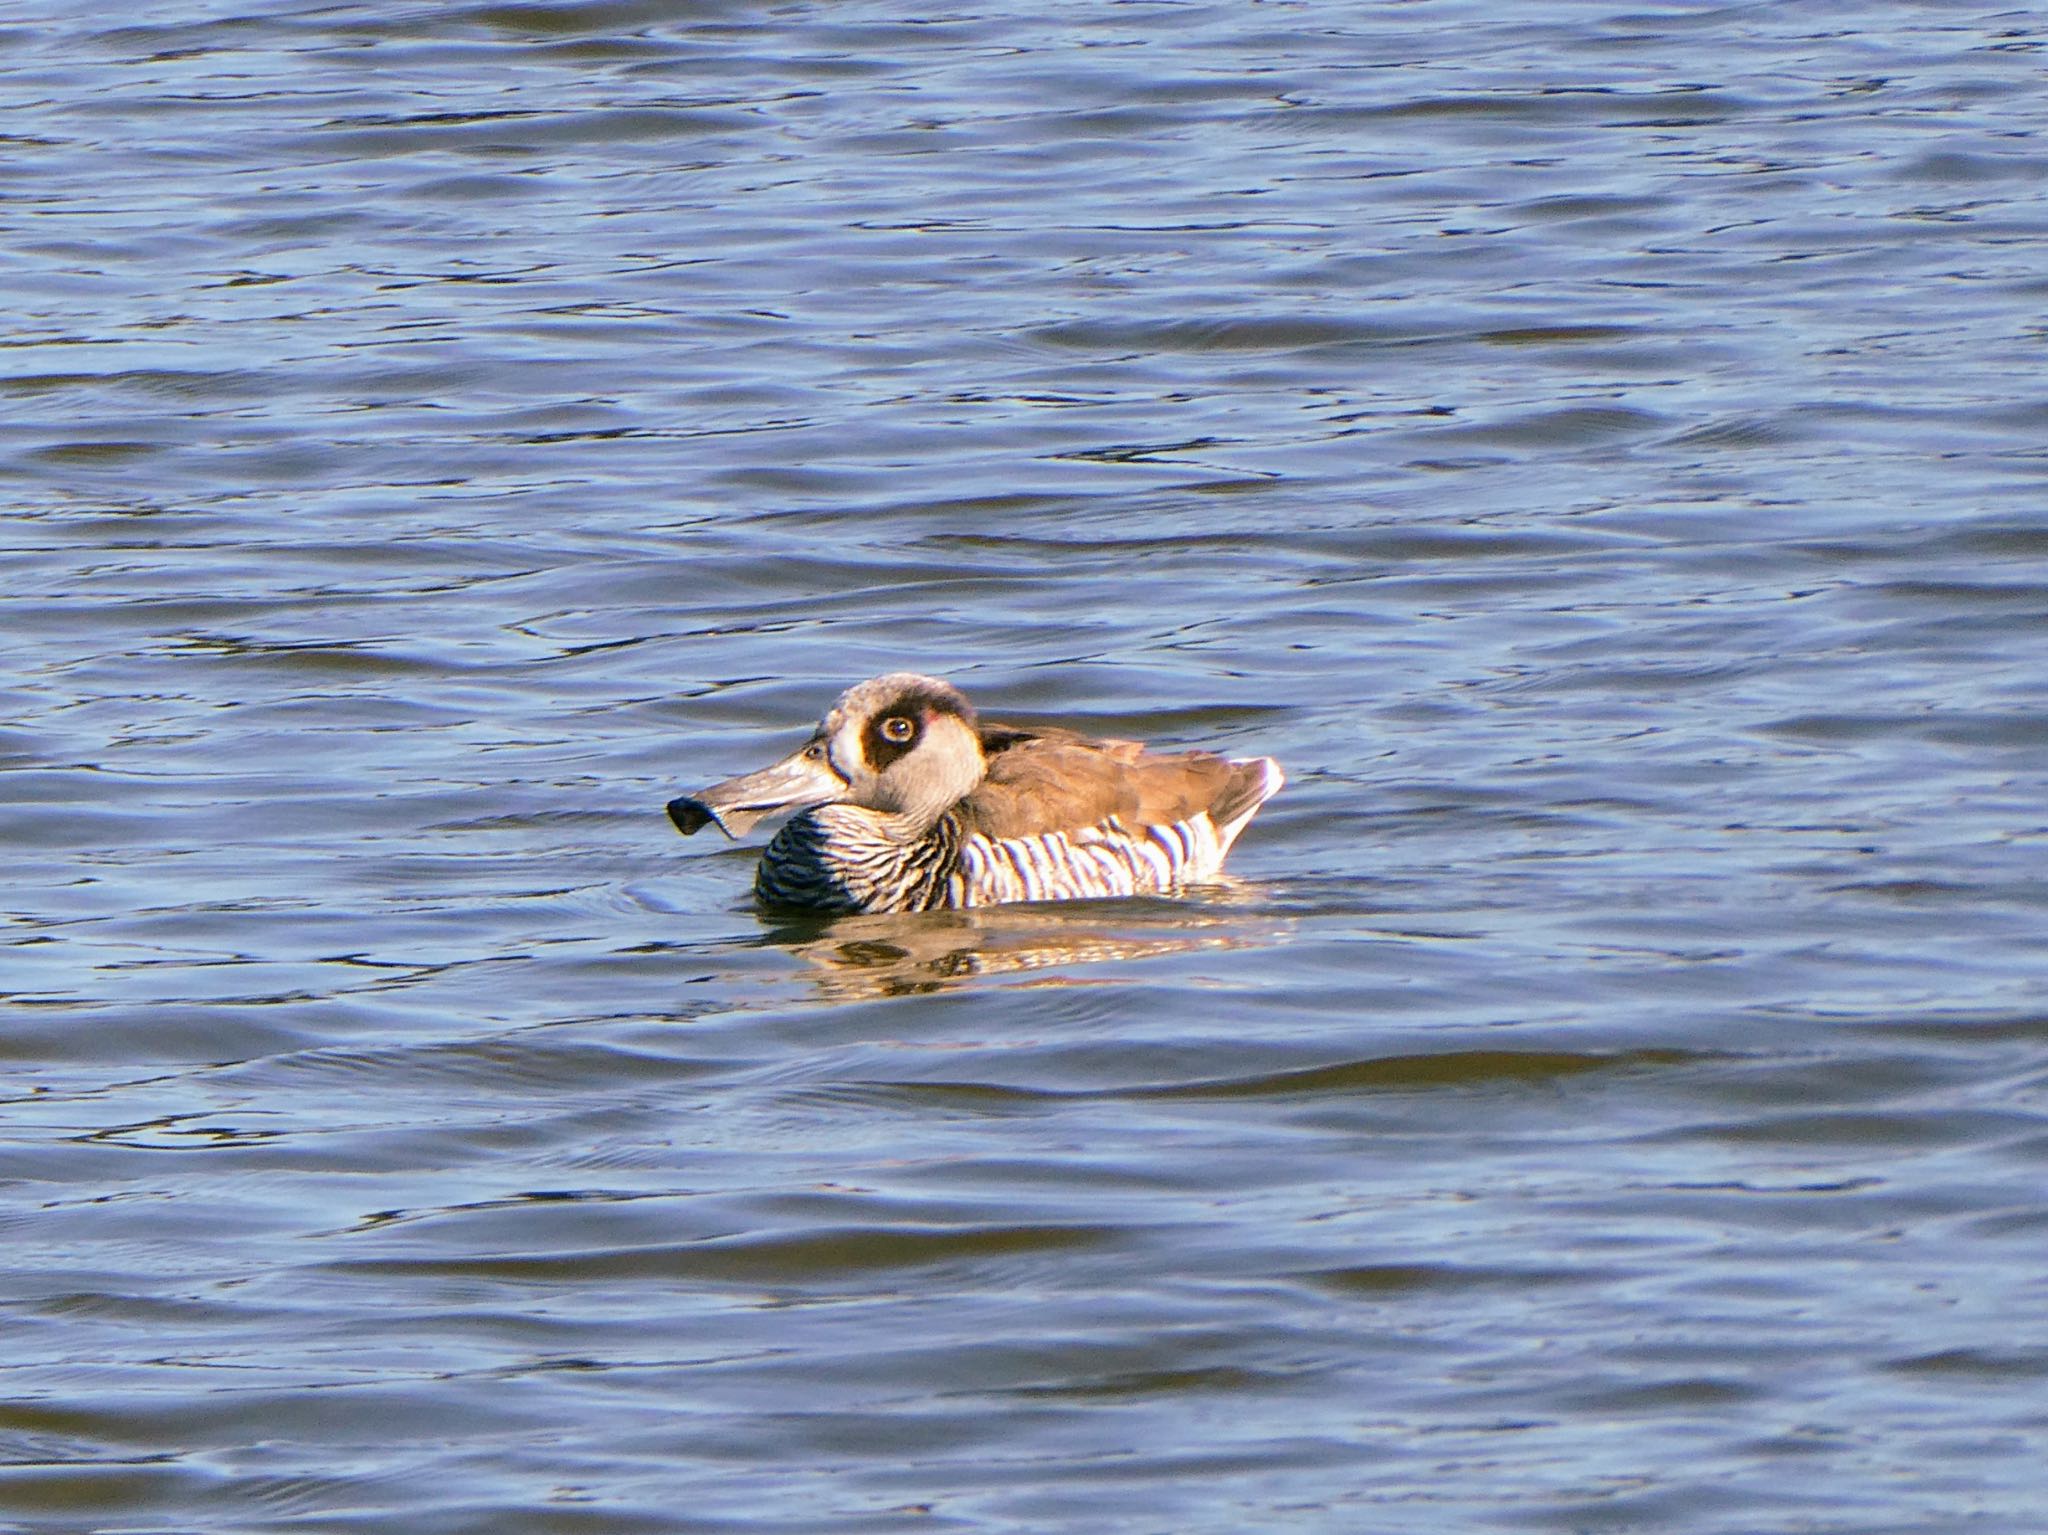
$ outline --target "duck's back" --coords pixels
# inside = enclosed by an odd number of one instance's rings
[[[1131,741],[1090,739],[1064,730],[1031,730],[991,724],[981,728],[988,776],[954,811],[965,834],[946,902],[955,906],[1160,893],[1216,875],[1241,829],[1285,780],[1271,758],[1229,760],[1208,752],[1157,753]]]

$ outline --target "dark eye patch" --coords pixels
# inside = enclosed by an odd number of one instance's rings
[[[948,685],[936,684],[928,687],[912,687],[899,694],[864,724],[862,735],[862,751],[871,769],[879,774],[921,741],[931,720],[946,716],[961,720],[972,731],[975,727],[974,711],[965,698]],[[890,741],[881,730],[890,720],[900,718],[910,722],[911,734],[901,741]]]
[[[917,715],[892,711],[869,720],[862,731],[862,749],[870,767],[879,774],[913,748],[923,733],[923,722]]]

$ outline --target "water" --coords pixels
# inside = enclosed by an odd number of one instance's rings
[[[4,607],[0,1529],[42,1531],[2008,1531],[2039,1522],[2048,1356],[2044,1311],[2048,666],[2043,25],[2029,10],[1947,5],[1073,4],[910,12],[877,5],[158,5],[141,12],[17,5],[0,49]],[[1192,899],[804,925],[752,914],[749,850],[675,838],[661,803],[785,747],[848,681],[903,665],[947,673],[992,713],[1280,757],[1292,779],[1239,845],[1235,884]]]

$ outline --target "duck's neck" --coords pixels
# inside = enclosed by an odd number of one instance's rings
[[[857,810],[862,827],[869,837],[893,845],[905,847],[912,846],[928,838],[944,815],[945,806],[931,812],[915,809],[898,812],[864,809]]]
[[[959,818],[942,811],[935,819],[842,806],[827,806],[802,817],[816,832],[803,832],[804,858],[851,909],[868,911],[917,910],[944,903],[945,884],[958,863],[963,832]]]

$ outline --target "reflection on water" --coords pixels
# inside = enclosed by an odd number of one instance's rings
[[[963,910],[821,918],[774,918],[761,942],[783,948],[817,969],[811,978],[822,1001],[837,1002],[940,991],[966,978],[1050,971],[1043,984],[1100,985],[1082,967],[1107,962],[1279,945],[1286,938],[1289,922],[1269,914],[1257,883],[1233,879],[1204,886],[1198,897],[1186,900],[1073,901],[1047,905],[1022,904]]]

